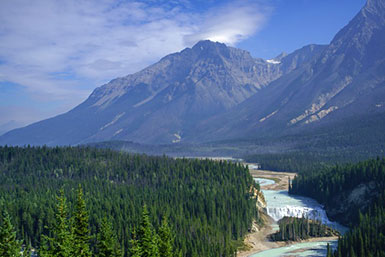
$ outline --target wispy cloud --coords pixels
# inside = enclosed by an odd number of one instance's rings
[[[1,0],[0,5],[0,82],[10,82],[22,85],[27,93],[36,98],[46,101],[60,100],[69,108],[83,100],[93,88],[111,79],[138,71],[169,53],[178,51],[193,44],[202,39],[208,39],[224,42],[233,45],[255,33],[263,24],[268,13],[267,9],[261,5],[250,2],[235,1],[206,10],[198,10],[189,7],[192,3],[188,1],[157,1],[69,0]]]
[[[214,8],[201,15],[199,20],[202,22],[196,24],[196,30],[191,34],[186,36],[186,43],[191,44],[203,39],[222,42],[230,45],[234,45],[239,42],[251,36],[261,29],[271,11],[269,7],[253,2],[243,1],[239,1],[234,3],[230,3],[223,6]]]

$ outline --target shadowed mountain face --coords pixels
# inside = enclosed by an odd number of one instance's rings
[[[183,139],[185,135],[193,135],[196,124],[213,116],[224,113],[247,99],[266,86],[272,81],[306,63],[323,50],[323,46],[309,46],[304,50],[285,57],[281,56],[274,60],[253,59],[248,52],[209,41],[201,41],[192,48],[188,48],[180,52],[166,56],[157,63],[135,74],[113,80],[109,83],[96,89],[85,102],[65,114],[33,124],[27,127],[13,131],[0,138],[0,143],[4,144],[59,145],[77,144],[109,140],[129,140],[144,143],[168,143],[177,142]]]
[[[19,145],[69,145],[111,140],[125,140],[143,143],[159,144],[186,141],[200,142],[221,139],[254,137],[298,132],[316,127],[329,126],[335,122],[353,117],[383,113],[385,108],[385,9],[383,0],[369,0],[365,6],[348,25],[339,32],[328,46],[309,45],[289,55],[283,54],[271,60],[255,59],[248,52],[209,41],[201,41],[193,47],[165,57],[155,64],[137,73],[113,80],[109,83],[96,89],[86,101],[67,113],[7,133],[0,138],[0,144]]]

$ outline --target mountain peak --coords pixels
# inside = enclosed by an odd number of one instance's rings
[[[192,50],[196,52],[203,52],[207,54],[208,53],[219,52],[228,51],[229,48],[223,43],[210,41],[211,40],[201,40],[192,47]]]
[[[193,47],[193,49],[196,48],[214,47],[222,46],[223,48],[223,46],[227,47],[226,46],[224,43],[216,42],[209,40],[200,40],[200,41],[196,43]]]
[[[211,40],[202,40],[195,44],[192,48],[192,52],[202,60],[217,60],[217,64],[221,63],[223,59],[231,60],[232,63],[235,59],[249,64],[255,60],[252,57],[249,52],[241,49],[230,47],[223,43],[210,41]],[[239,65],[243,65],[239,63]]]

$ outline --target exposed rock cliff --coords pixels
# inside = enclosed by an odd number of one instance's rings
[[[331,219],[336,220],[345,225],[356,222],[357,217],[356,215],[358,209],[363,213],[365,212],[375,198],[380,194],[381,190],[377,188],[376,184],[373,180],[372,182],[361,184],[356,187],[351,191],[342,193],[334,196],[332,202],[328,204],[326,210],[328,215]]]

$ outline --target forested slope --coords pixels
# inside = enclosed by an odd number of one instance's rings
[[[324,204],[329,217],[336,219],[340,222],[350,226],[351,230],[347,234],[343,236],[339,242],[338,250],[334,253],[329,253],[329,256],[385,256],[385,159],[378,158],[354,164],[332,167],[315,172],[301,173],[298,177],[294,179],[290,188],[290,193],[303,195],[314,198],[322,204]]]
[[[90,227],[92,235],[105,216],[110,217],[119,240],[126,252],[129,247],[129,241],[132,237],[131,232],[138,227],[141,215],[142,206],[146,204],[151,214],[151,222],[158,228],[163,216],[169,217],[169,222],[176,235],[176,248],[180,249],[184,256],[232,256],[235,250],[235,246],[247,232],[253,219],[258,218],[255,201],[249,193],[251,186],[256,186],[246,168],[237,164],[204,160],[172,159],[165,157],[151,157],[143,155],[130,155],[109,150],[98,150],[90,148],[49,148],[45,147],[37,148],[0,147],[0,208],[8,210],[18,230],[18,238],[23,239],[34,246],[39,247],[41,235],[49,233],[46,227],[53,224],[56,205],[56,196],[62,187],[69,202],[75,202],[77,188],[80,184],[85,192],[84,196],[90,216]]]

